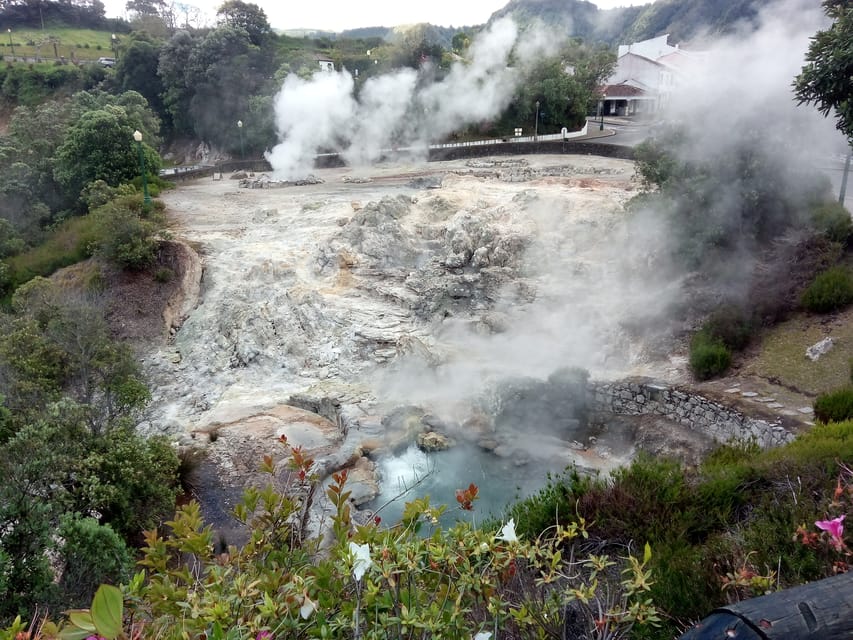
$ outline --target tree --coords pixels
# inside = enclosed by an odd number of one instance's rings
[[[134,146],[133,133],[138,126],[137,122],[132,121],[125,109],[119,106],[109,105],[101,109],[86,112],[69,128],[63,143],[57,150],[55,176],[58,182],[71,194],[78,198],[86,184],[100,179],[113,186],[132,180],[140,170]],[[149,147],[148,159],[159,159],[154,150]],[[159,170],[159,160],[155,166],[148,165],[147,169],[152,172]]]
[[[237,121],[246,119],[250,97],[258,94],[264,87],[276,63],[270,52],[253,45],[244,28],[225,25],[213,30],[197,43],[184,66],[188,85],[193,94],[188,108],[194,131],[201,138],[229,148],[239,148]]]
[[[4,479],[0,488],[0,621],[19,614],[27,618],[39,604],[70,604],[56,596],[70,595],[78,602],[89,601],[96,577],[120,579],[128,568],[125,544],[139,542],[143,529],[156,526],[173,511],[176,492],[177,456],[169,443],[163,438],[144,439],[129,428],[117,427],[102,435],[94,435],[85,426],[85,410],[67,399],[45,407],[43,416],[24,425],[0,448],[0,473]],[[58,585],[66,594],[58,593],[47,551],[58,552],[61,567],[66,571]],[[66,537],[63,543],[54,537],[61,530]],[[88,520],[93,514],[99,517],[99,523]],[[124,543],[111,533],[121,535]]]
[[[242,28],[249,36],[250,41],[256,46],[261,47],[265,45],[273,34],[273,32],[266,15],[262,8],[255,4],[243,2],[239,0],[227,0],[217,9],[217,14],[223,23],[230,26]]]
[[[465,53],[471,44],[471,37],[465,31],[460,31],[453,35],[451,42],[452,50],[456,53],[461,55]]]
[[[188,31],[179,31],[162,47],[159,58],[158,69],[158,74],[163,84],[163,91],[162,96],[164,107],[169,115],[173,131],[180,134],[192,134],[193,130],[189,109],[193,93],[193,83],[187,72],[187,62],[197,42]]]
[[[128,42],[123,47],[115,67],[115,80],[123,91],[132,91],[137,92],[144,97],[150,107],[164,120],[168,115],[163,104],[162,95],[164,88],[162,80],[157,73],[161,47],[145,34],[133,32]]]
[[[33,415],[27,408],[36,407],[35,414],[62,394],[75,401],[88,428],[95,435],[99,435],[124,422],[147,403],[149,396],[130,350],[110,337],[101,302],[96,296],[63,291],[47,278],[36,277],[23,285],[13,294],[12,305],[18,316],[8,320],[7,332],[10,338],[0,341],[0,387],[20,414]]]
[[[127,11],[140,15],[161,16],[166,8],[166,4],[164,0],[128,0],[125,6]]]
[[[584,121],[595,89],[610,72],[614,61],[613,55],[604,48],[592,48],[576,40],[569,43],[558,55],[542,60],[532,71],[517,92],[510,110],[510,120],[515,123],[533,123],[536,118],[536,103],[539,102],[539,132],[555,132],[565,126],[571,129],[579,127]]]
[[[834,21],[828,29],[818,31],[812,39],[801,74],[795,79],[794,86],[799,103],[814,104],[825,117],[834,110],[837,120],[837,127],[853,142],[853,49],[850,45],[853,40],[853,11],[848,0],[824,0],[823,5],[827,16]]]

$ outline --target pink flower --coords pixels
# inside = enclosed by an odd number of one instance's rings
[[[266,630],[262,630],[257,633],[255,640],[273,640],[273,636],[271,632]]]
[[[830,520],[818,521],[814,522],[817,528],[828,532],[832,538],[833,543],[838,549],[843,545],[842,537],[844,528],[842,524],[845,518],[845,514]]]

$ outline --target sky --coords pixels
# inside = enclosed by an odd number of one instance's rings
[[[305,28],[335,31],[360,27],[377,26],[391,26],[424,22],[445,26],[465,26],[485,23],[493,12],[503,7],[509,0],[428,0],[416,1],[368,0],[361,2],[350,0],[334,0],[307,2],[282,2],[278,0],[257,0],[253,3],[264,9],[272,26],[277,29],[300,29]],[[175,4],[189,4],[202,9],[208,16],[211,25],[217,7],[222,4],[222,0],[180,0]],[[105,0],[106,12],[109,17],[125,17],[125,0]],[[647,3],[637,0],[596,0],[595,4],[603,9]]]

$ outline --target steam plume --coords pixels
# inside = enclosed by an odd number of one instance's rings
[[[530,29],[521,34],[511,18],[496,22],[475,41],[470,50],[470,63],[455,62],[444,81],[423,84],[418,72],[406,69],[368,79],[357,100],[354,96],[354,81],[348,71],[315,74],[310,80],[303,80],[294,75],[288,76],[274,102],[276,123],[281,141],[267,156],[277,177],[288,180],[303,177],[312,169],[315,154],[319,151],[339,151],[351,164],[367,164],[378,159],[391,145],[420,149],[462,126],[495,117],[504,110],[527,69],[540,58],[554,51],[558,40],[545,34],[541,29]]]

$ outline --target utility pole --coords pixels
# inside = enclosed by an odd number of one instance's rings
[[[846,193],[849,169],[851,164],[851,157],[853,157],[853,151],[849,151],[847,155],[844,168],[842,177],[842,181],[839,198],[839,202],[843,207],[846,197]]]

